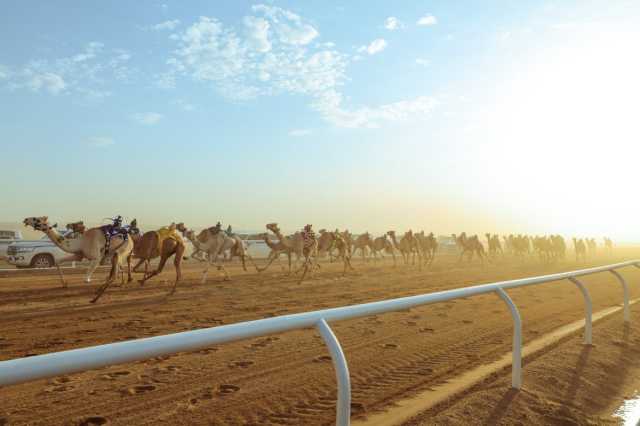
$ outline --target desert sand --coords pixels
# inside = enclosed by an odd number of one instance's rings
[[[314,278],[298,285],[295,277],[286,277],[276,267],[262,274],[244,273],[237,265],[229,268],[233,281],[225,282],[211,274],[206,285],[199,282],[201,264],[187,263],[185,281],[174,296],[166,297],[168,282],[174,275],[171,267],[142,288],[136,283],[110,289],[96,306],[88,303],[104,272],[90,285],[82,283],[83,274],[68,275],[69,288],[62,290],[56,276],[34,273],[0,274],[0,361],[9,359],[286,314],[406,296],[502,280],[532,276],[640,258],[640,250],[618,249],[613,256],[600,256],[578,263],[572,260],[548,265],[535,260],[499,259],[483,267],[478,263],[458,265],[453,257],[440,256],[430,269],[353,261],[357,271],[342,278],[340,265],[324,263]],[[115,425],[160,424],[333,424],[335,413],[336,384],[331,361],[319,335],[313,330],[301,330],[214,347],[194,353],[186,353],[19,385],[0,389],[0,424],[111,424]],[[398,312],[331,324],[347,355],[352,381],[352,415],[355,420],[389,408],[394,402],[415,395],[485,363],[500,359],[511,350],[512,323],[507,308],[497,296],[486,295]],[[589,423],[604,416],[628,390],[629,383],[623,380],[626,358],[637,358],[639,335],[631,326],[623,335],[621,315],[613,315],[594,326],[594,347],[585,349],[578,333],[525,362],[524,389],[518,394],[508,391],[509,371],[503,371],[412,420],[409,424],[532,424],[542,419],[551,424]],[[569,282],[557,282],[508,291],[522,313],[524,343],[584,317],[582,294]],[[583,278],[592,296],[595,311],[621,304],[622,288],[610,273]],[[622,272],[630,284],[632,298],[640,297],[640,271],[629,267]],[[617,379],[599,386],[605,377],[599,370],[615,370]],[[567,415],[558,401],[572,401]],[[577,381],[577,370],[587,372]]]

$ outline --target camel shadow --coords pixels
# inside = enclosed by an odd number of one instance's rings
[[[499,423],[502,417],[504,416],[512,402],[519,393],[520,391],[511,387],[504,395],[498,403],[494,408],[486,420],[482,425],[489,426],[493,426]]]

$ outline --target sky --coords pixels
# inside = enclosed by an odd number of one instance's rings
[[[380,233],[390,230],[422,229],[437,232],[557,233],[640,241],[636,177],[640,137],[638,100],[640,96],[640,2],[624,0],[528,1],[520,0],[470,1],[264,2],[224,1],[48,2],[50,1],[3,2],[0,15],[0,145],[2,152],[0,222],[19,222],[26,216],[46,215],[61,223],[78,220],[95,223],[115,214],[137,219],[143,228],[181,221],[192,227],[210,226],[219,220],[238,229],[259,230],[268,222],[279,222],[286,231],[306,225]]]

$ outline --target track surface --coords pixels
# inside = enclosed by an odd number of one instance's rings
[[[385,299],[587,267],[640,257],[639,251],[619,250],[615,256],[595,258],[585,263],[565,262],[546,266],[535,260],[496,260],[488,266],[457,264],[449,257],[438,258],[430,270],[353,261],[357,272],[342,278],[338,266],[325,264],[313,279],[298,285],[296,278],[283,276],[276,268],[260,275],[230,268],[234,281],[224,283],[212,273],[207,284],[198,282],[200,265],[187,266],[186,281],[174,296],[166,298],[167,280],[174,276],[171,269],[142,288],[135,284],[110,290],[96,306],[87,303],[98,284],[82,284],[82,275],[68,275],[69,289],[61,289],[55,276],[0,277],[0,360],[293,313]],[[225,424],[332,424],[334,420],[336,388],[331,360],[317,332],[304,330],[229,344],[194,353],[187,353],[0,389],[0,424]],[[510,350],[512,325],[508,310],[496,296],[486,295],[399,312],[332,324],[348,358],[352,382],[353,415],[361,417],[488,361],[495,360]],[[525,342],[584,316],[583,300],[578,290],[570,282],[558,282],[509,291],[523,317]],[[584,278],[597,310],[621,303],[622,288],[610,273]],[[640,276],[634,268],[622,271],[632,285]],[[640,296],[637,286],[631,285],[631,298]]]

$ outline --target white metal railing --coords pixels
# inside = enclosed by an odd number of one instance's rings
[[[495,292],[507,304],[514,322],[512,376],[512,388],[520,389],[522,382],[521,362],[522,334],[521,318],[517,308],[505,290],[567,279],[577,285],[585,300],[585,343],[592,344],[592,308],[591,299],[585,286],[579,281],[578,277],[603,272],[611,272],[623,286],[624,308],[624,322],[630,321],[628,284],[616,269],[631,266],[640,267],[640,259],[605,266],[528,278],[498,282],[420,295],[362,304],[282,316],[184,332],[28,357],[0,362],[0,387],[108,366],[174,354],[179,352],[200,350],[210,346],[297,329],[316,328],[324,340],[331,355],[336,372],[338,389],[336,425],[348,425],[350,417],[350,381],[347,363],[339,343],[328,324],[332,321],[351,319],[394,311],[404,310],[418,306]]]

